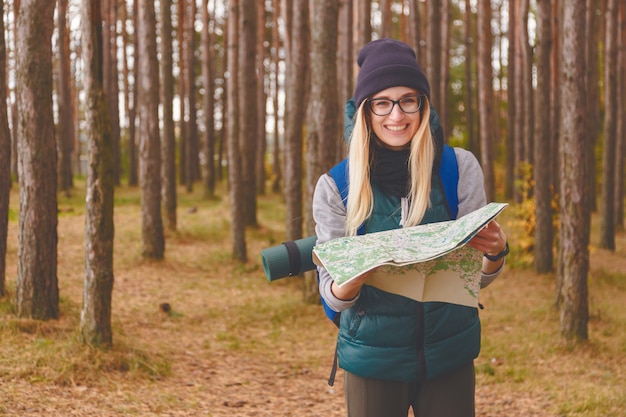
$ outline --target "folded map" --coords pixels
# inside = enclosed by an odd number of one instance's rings
[[[439,301],[471,306],[477,306],[480,287],[480,280],[483,254],[466,245],[471,239],[506,207],[507,203],[491,203],[456,220],[441,222],[335,239],[316,245],[313,250],[313,260],[315,264],[325,268],[336,283],[340,286],[368,271],[372,271],[366,283],[386,291],[402,295],[420,301]]]

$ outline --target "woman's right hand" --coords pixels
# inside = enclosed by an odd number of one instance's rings
[[[345,283],[340,287],[334,282],[332,283],[331,288],[332,293],[339,299],[345,301],[349,301],[355,298],[359,293],[362,287],[366,282],[368,278],[371,271],[368,271],[355,278],[350,281]]]

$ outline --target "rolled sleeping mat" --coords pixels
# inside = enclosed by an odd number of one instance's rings
[[[308,237],[293,241],[286,241],[279,245],[262,250],[261,255],[265,274],[269,282],[286,277],[298,275],[303,272],[315,269],[316,267],[312,259],[312,251],[318,237],[314,236]]]

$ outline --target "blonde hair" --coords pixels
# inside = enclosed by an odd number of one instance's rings
[[[347,201],[346,233],[349,237],[357,234],[358,229],[372,214],[374,202],[370,179],[370,165],[372,157],[370,153],[371,128],[366,119],[365,109],[366,99],[359,106],[355,115],[355,122],[349,145],[349,189]],[[405,227],[419,225],[430,203],[431,180],[435,149],[430,129],[430,107],[428,99],[424,97],[420,125],[410,143],[409,165],[411,184],[407,197],[410,202],[408,213],[403,225]]]

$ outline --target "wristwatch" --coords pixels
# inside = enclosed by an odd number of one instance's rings
[[[508,242],[507,240],[504,250],[499,253],[495,255],[490,255],[486,253],[484,253],[484,257],[491,261],[497,261],[506,256],[509,252],[509,247]]]

